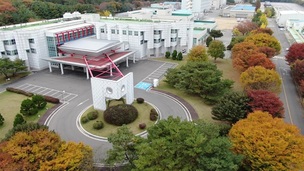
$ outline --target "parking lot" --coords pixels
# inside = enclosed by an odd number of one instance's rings
[[[61,102],[68,102],[72,100],[78,96],[77,94],[66,92],[68,91],[61,90],[57,90],[49,88],[36,85],[25,83],[27,84],[23,84],[17,87],[14,87],[34,94],[36,94],[45,95],[60,99]]]

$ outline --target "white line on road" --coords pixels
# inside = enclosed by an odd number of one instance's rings
[[[87,99],[77,105],[78,106],[79,106],[88,101],[90,99]]]

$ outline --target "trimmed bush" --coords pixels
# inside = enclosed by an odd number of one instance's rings
[[[23,100],[21,104],[20,111],[20,113],[24,115],[24,116],[28,116],[35,115],[38,113],[38,110],[36,106],[33,102],[32,100],[28,99],[24,100]]]
[[[41,110],[42,109],[47,105],[47,103],[44,97],[40,95],[34,95],[33,97],[32,95],[32,100],[36,107]]]
[[[86,124],[89,120],[87,116],[83,116],[82,118],[81,116],[81,123],[85,124],[85,122]]]
[[[14,88],[12,87],[7,87],[6,90],[10,92],[13,92],[18,94],[22,94],[26,96],[31,97],[33,96],[33,93],[27,92],[23,90]]]
[[[150,120],[152,121],[156,121],[158,118],[158,114],[156,110],[155,109],[151,109],[150,112]]]
[[[183,59],[183,57],[182,52],[179,52],[177,56],[177,60],[182,61]]]
[[[0,112],[0,125],[1,127],[4,123],[4,119],[5,120],[1,114]]]
[[[102,129],[104,127],[104,123],[101,121],[97,121],[93,124],[93,128],[97,130]]]
[[[175,60],[177,59],[177,51],[175,49],[172,54],[172,59]]]
[[[138,112],[136,108],[134,106],[126,104],[120,104],[118,105],[109,107],[109,108],[104,111],[104,119],[107,123],[115,125],[120,126],[124,124],[128,124],[134,121],[138,116]]]
[[[141,129],[145,129],[146,128],[146,124],[145,123],[141,123],[140,125],[139,123],[139,128]]]
[[[8,132],[3,140],[6,141],[8,140],[18,132],[30,132],[34,130],[42,129],[44,130],[48,130],[48,127],[44,125],[41,125],[37,123],[26,123],[24,124],[20,124],[15,127],[14,127],[10,130]]]
[[[168,50],[165,54],[165,56],[168,60],[169,59],[171,54],[170,53]]]
[[[21,125],[26,123],[26,122],[21,114],[17,114],[15,117],[15,119],[13,125],[15,128],[17,125]]]
[[[144,99],[142,98],[137,98],[136,100],[138,104],[140,104],[144,103]]]
[[[45,96],[43,96],[46,101],[52,103],[56,104],[60,103],[60,100],[57,98],[56,98],[49,96],[43,95]]]
[[[90,120],[94,120],[98,118],[98,113],[95,109],[95,111],[92,111],[87,114],[87,118]]]

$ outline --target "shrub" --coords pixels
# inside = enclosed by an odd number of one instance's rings
[[[120,126],[124,124],[128,124],[134,121],[138,116],[138,112],[136,108],[134,106],[126,104],[120,104],[118,105],[109,107],[109,108],[104,111],[104,119],[107,123],[115,125]]]
[[[98,113],[95,109],[95,111],[92,111],[87,114],[87,118],[90,120],[94,120],[98,118]]]
[[[8,140],[18,132],[29,132],[40,129],[47,130],[48,128],[47,126],[38,124],[39,123],[24,123],[26,124],[21,124],[16,126],[9,130],[7,134],[5,135],[5,139],[2,140],[6,141]]]
[[[47,104],[47,103],[44,97],[40,95],[34,95],[33,97],[32,95],[32,100],[35,105],[38,109],[43,109]]]
[[[152,121],[156,121],[158,117],[158,114],[156,110],[155,109],[151,109],[150,112],[150,120]]]
[[[182,52],[179,52],[177,56],[177,60],[181,61],[183,58]]]
[[[177,51],[175,49],[172,54],[172,59],[175,60],[177,59]]]
[[[52,103],[57,104],[61,101],[57,98],[56,98],[49,96],[43,95],[45,96],[43,96],[46,101]]]
[[[145,129],[146,128],[146,124],[145,123],[141,123],[140,125],[139,123],[139,128],[141,129]]]
[[[104,123],[101,121],[97,121],[93,124],[93,128],[97,130],[102,129],[104,127]]]
[[[13,125],[15,128],[17,125],[21,125],[26,123],[26,122],[21,114],[17,114],[15,117],[15,119]]]
[[[24,100],[23,100],[21,104],[20,111],[20,113],[24,115],[24,116],[28,116],[35,115],[38,113],[38,110],[36,106],[33,102],[32,100],[28,99]]]
[[[89,120],[87,116],[83,116],[82,118],[81,116],[81,123],[85,124],[85,122],[86,124]]]
[[[1,127],[4,123],[4,119],[5,120],[1,114],[0,112],[0,125]]]
[[[165,56],[168,60],[169,59],[171,54],[170,53],[168,50],[165,54]]]
[[[137,103],[141,104],[144,103],[144,99],[142,98],[138,98],[136,99]]]
[[[12,87],[7,87],[6,90],[10,92],[13,92],[18,94],[22,94],[29,97],[33,96],[33,93],[27,92],[23,90],[14,88]]]

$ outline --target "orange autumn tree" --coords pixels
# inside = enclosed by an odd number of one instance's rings
[[[233,65],[234,69],[235,67],[238,71],[242,72],[246,70],[249,66],[247,61],[250,56],[257,53],[258,49],[259,48],[252,43],[248,42],[243,42],[241,43],[235,44],[233,48],[232,49],[231,53]]]
[[[268,58],[267,57],[265,54],[261,53],[258,53],[254,54],[250,55],[250,56],[247,61],[249,67],[254,66],[261,66],[267,69],[275,69],[275,66],[273,62]]]
[[[261,66],[254,66],[256,67],[251,67],[241,74],[240,79],[241,83],[245,90],[267,90],[275,93],[279,93],[281,90],[281,86],[282,82],[278,73],[274,70],[270,70],[265,68]]]
[[[247,170],[262,171],[270,170],[283,171],[298,171],[304,168],[304,138],[297,127],[286,123],[280,118],[274,118],[266,112],[256,111],[249,114],[247,118],[239,121],[230,129],[229,136],[233,146],[233,150],[238,154],[244,155],[243,167]]]

